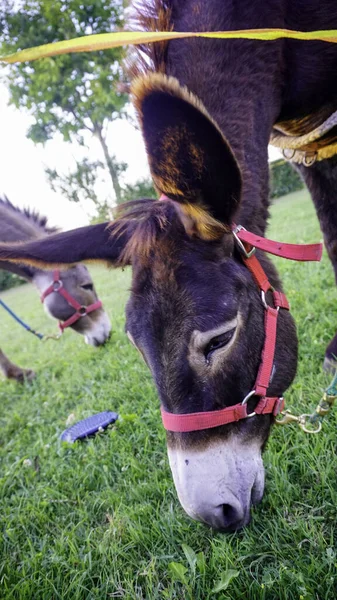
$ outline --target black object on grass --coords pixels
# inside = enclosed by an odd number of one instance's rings
[[[98,432],[103,430],[118,419],[118,414],[114,412],[104,411],[105,412],[98,413],[78,422],[71,427],[63,431],[60,437],[61,441],[69,442],[72,443],[79,439],[85,438]]]

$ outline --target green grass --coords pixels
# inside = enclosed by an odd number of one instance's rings
[[[218,534],[189,519],[179,505],[170,476],[156,394],[150,375],[123,333],[124,321],[123,310],[130,278],[130,273],[91,268],[97,287],[112,320],[114,335],[106,347],[98,349],[87,347],[77,335],[68,331],[60,342],[41,343],[14,323],[3,311],[0,315],[1,346],[19,366],[35,368],[38,377],[33,384],[22,387],[12,382],[0,382],[0,520],[0,600],[84,600],[114,598],[139,599],[185,599],[331,600],[336,597],[337,567],[336,521],[337,493],[336,468],[336,412],[327,417],[320,436],[307,436],[294,426],[274,429],[265,455],[266,493],[261,505],[254,509],[252,524],[243,531],[232,535]],[[320,371],[325,349],[336,328],[336,293],[331,266],[325,254],[322,264],[306,264],[277,260],[298,326],[300,342],[300,359],[297,378],[287,396],[287,405],[299,411],[311,411],[330,379]],[[316,241],[321,237],[312,206],[305,191],[283,199],[273,206],[269,237],[292,242]],[[89,441],[72,445],[60,445],[59,436],[71,412],[79,419],[105,409],[117,410],[125,418],[112,429]],[[55,331],[56,325],[45,317],[36,292],[29,285],[0,295],[34,327],[43,331]]]

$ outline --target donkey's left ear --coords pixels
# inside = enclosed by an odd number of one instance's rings
[[[230,225],[240,202],[241,188],[241,175],[239,167],[227,141],[201,102],[174,78],[159,74],[151,74],[136,80],[132,87],[133,99],[140,121],[145,142],[152,176],[158,190],[172,199],[184,203],[197,204],[207,210],[214,217],[226,225]]]

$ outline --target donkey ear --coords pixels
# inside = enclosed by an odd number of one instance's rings
[[[134,102],[140,121],[147,151],[150,168],[155,185],[160,192],[179,202],[199,205],[208,211],[214,217],[226,225],[230,225],[239,204],[241,192],[241,173],[228,143],[222,133],[201,102],[174,78],[159,74],[152,74],[135,81],[132,88]]]
[[[0,262],[5,261],[27,265],[45,269],[50,269],[80,262],[99,261],[119,266],[128,237],[127,227],[106,222],[73,230],[51,235],[28,242],[12,244],[0,244]]]

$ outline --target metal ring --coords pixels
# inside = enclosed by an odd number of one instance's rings
[[[266,295],[264,291],[262,289],[261,292],[261,299],[265,309],[268,310],[268,308],[276,308],[277,312],[278,310],[279,312],[280,306],[275,307],[271,307],[267,304],[266,299]],[[274,288],[271,286],[268,291],[274,291]]]
[[[78,310],[78,314],[82,317],[86,316],[87,314],[87,308],[85,306],[81,306]]]
[[[317,152],[309,153],[306,152],[303,158],[303,165],[307,167],[309,167],[313,165],[316,162],[317,158]]]
[[[313,415],[307,414],[303,414],[299,416],[299,420],[298,422],[301,429],[306,433],[312,434],[316,434],[320,432],[322,427],[322,423],[323,422],[319,421],[317,426],[316,429],[308,429],[306,425],[307,420]]]
[[[58,280],[54,281],[52,285],[53,285],[53,291],[57,292],[58,291],[63,287],[63,282],[61,280]]]
[[[295,154],[295,149],[288,148],[284,148],[283,150],[282,148],[282,153],[284,158],[291,161]]]
[[[254,395],[255,395],[256,391],[255,389],[254,389],[246,395],[241,404],[244,405],[246,405],[249,399]],[[249,414],[248,413],[247,418],[249,418],[255,416],[256,414],[257,413],[253,412]]]

